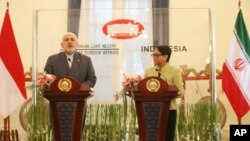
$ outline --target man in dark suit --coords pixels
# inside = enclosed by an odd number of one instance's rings
[[[49,74],[53,74],[57,76],[58,77],[65,76],[69,76],[74,78],[80,82],[81,84],[85,83],[89,85],[92,89],[95,85],[96,81],[96,77],[94,68],[92,64],[91,58],[76,51],[76,48],[78,44],[78,40],[76,35],[72,32],[68,32],[63,35],[61,45],[64,51],[50,56],[47,60],[46,67],[45,65],[44,71]]]
[[[44,70],[47,74],[52,74],[56,75],[56,77],[68,76],[74,78],[82,84],[86,84],[90,87],[94,88],[96,81],[96,77],[94,68],[92,64],[91,58],[76,51],[77,45],[78,45],[78,41],[77,37],[74,33],[70,32],[68,32],[63,35],[61,43],[61,46],[63,50],[64,51],[50,56],[49,56],[46,64]],[[60,117],[61,135],[64,140],[69,140],[72,136],[71,131],[73,127],[73,120],[72,116],[74,113],[75,106],[76,105],[71,102],[61,102],[57,105],[58,107],[58,112],[60,113]],[[86,106],[84,110],[84,111],[86,117]]]

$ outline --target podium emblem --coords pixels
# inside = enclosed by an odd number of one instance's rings
[[[158,91],[160,87],[160,83],[159,80],[155,79],[156,78],[152,78],[148,80],[146,84],[146,87],[148,91],[153,92],[157,92]]]
[[[72,84],[71,80],[66,78],[61,78],[63,79],[59,80],[58,85],[59,90],[63,92],[67,92],[71,90],[72,86]]]

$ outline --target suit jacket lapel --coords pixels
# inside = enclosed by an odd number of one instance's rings
[[[74,72],[79,72],[75,70],[78,70],[78,68],[80,64],[80,56],[77,52],[74,54],[73,63],[72,61],[71,71]]]
[[[63,71],[63,74],[68,75],[70,70],[67,60],[66,54],[64,53],[62,53],[59,58],[61,61],[58,61],[62,64],[59,66],[62,66],[61,70]]]

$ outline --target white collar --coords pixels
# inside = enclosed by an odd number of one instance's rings
[[[70,55],[66,54],[66,57],[71,59],[73,62],[73,59],[74,53]]]

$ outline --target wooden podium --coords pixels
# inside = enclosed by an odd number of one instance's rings
[[[133,90],[135,103],[136,105],[136,110],[138,119],[139,129],[139,140],[142,141],[165,141],[166,139],[166,132],[169,109],[170,105],[170,101],[174,98],[178,96],[176,86],[170,85],[169,85],[162,79],[158,77],[148,77],[139,82],[138,87]]]
[[[72,78],[68,77],[61,77],[52,82],[52,83],[49,88],[45,89],[44,97],[48,99],[50,104],[51,119],[53,132],[53,140],[56,141],[80,141],[80,139],[82,131],[84,125],[85,115],[85,111],[87,107],[86,102],[87,99],[92,96],[90,88],[88,85],[80,84],[79,82]]]

